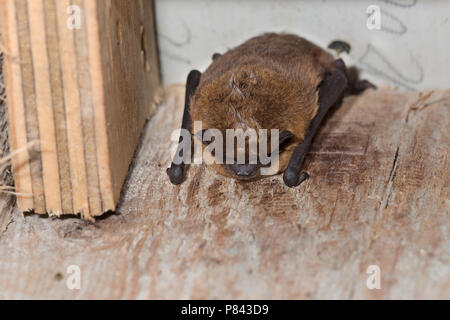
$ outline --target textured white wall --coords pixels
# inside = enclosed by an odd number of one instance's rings
[[[352,46],[350,54],[341,54],[346,63],[356,65],[363,70],[363,76],[380,85],[387,84],[409,89],[420,89],[432,87],[450,88],[450,1],[440,0],[350,0],[320,1],[306,0],[302,1],[250,0],[245,1],[231,0],[156,0],[156,10],[163,79],[166,84],[184,82],[189,71],[194,68],[204,70],[211,61],[211,57],[214,52],[224,52],[251,37],[266,32],[290,32],[303,36],[325,48],[332,40],[344,40]],[[377,5],[381,10],[381,30],[369,30],[366,25],[368,19],[366,10],[369,5]]]

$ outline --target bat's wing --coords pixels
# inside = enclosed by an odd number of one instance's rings
[[[192,121],[190,111],[190,105],[191,99],[195,92],[199,84],[201,76],[200,72],[196,70],[193,70],[189,73],[186,84],[185,103],[182,124],[181,129],[187,130],[192,133]],[[173,161],[170,168],[167,169],[167,173],[172,184],[177,185],[181,184],[184,180],[186,164],[179,158],[183,158],[183,148],[181,142],[182,139],[181,136],[175,157],[179,161]]]
[[[299,185],[308,177],[307,173],[299,173],[305,158],[308,151],[319,126],[325,116],[332,106],[339,103],[348,85],[348,81],[345,71],[345,63],[340,59],[334,62],[335,70],[324,75],[324,78],[318,89],[319,93],[319,108],[317,114],[311,122],[306,134],[305,138],[296,148],[293,153],[287,168],[284,173],[283,178],[286,185],[290,187],[294,187]]]

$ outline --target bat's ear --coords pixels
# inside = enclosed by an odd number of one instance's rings
[[[288,130],[284,130],[279,133],[279,138],[277,152],[281,152],[293,139],[295,136],[293,133]],[[270,151],[273,152],[273,151],[274,150]]]

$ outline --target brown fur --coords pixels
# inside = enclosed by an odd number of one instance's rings
[[[323,78],[324,73],[332,68],[333,57],[322,49],[308,41],[295,35],[270,33],[253,38],[215,59],[202,76],[199,85],[191,102],[192,121],[203,121],[203,129],[214,128],[221,130],[250,127],[256,129],[269,129],[290,130],[295,136],[294,142],[280,155],[280,172],[285,170],[295,146],[304,139],[309,124],[316,114],[318,107],[318,96],[317,89]],[[216,164],[215,168],[222,174],[230,176],[229,172]]]

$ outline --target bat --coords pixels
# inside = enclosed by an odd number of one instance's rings
[[[212,63],[203,74],[196,70],[191,71],[187,77],[185,103],[182,125],[182,129],[188,130],[192,136],[199,138],[204,144],[203,148],[208,149],[204,137],[209,130],[215,130],[222,133],[231,129],[253,130],[260,133],[265,129],[270,133],[274,128],[279,132],[276,144],[272,144],[271,133],[266,142],[271,146],[265,146],[269,153],[276,152],[278,158],[275,174],[283,172],[283,180],[288,187],[298,186],[310,176],[301,170],[305,157],[313,141],[314,136],[328,111],[341,103],[343,96],[347,94],[355,94],[376,86],[365,80],[359,80],[358,76],[350,73],[341,59],[336,59],[329,53],[305,39],[293,34],[284,34],[268,33],[253,38],[223,54],[214,54]],[[269,165],[259,160],[250,162],[249,143],[246,139],[244,162],[236,160],[237,148],[231,152],[218,148],[222,157],[227,159],[226,163],[212,163],[213,168],[220,174],[240,180],[252,181],[263,177],[262,172]],[[185,178],[186,161],[173,161],[167,172],[171,182],[176,185],[181,184]],[[193,132],[194,121],[201,121],[203,130],[199,132]],[[180,136],[178,156],[183,156]]]

